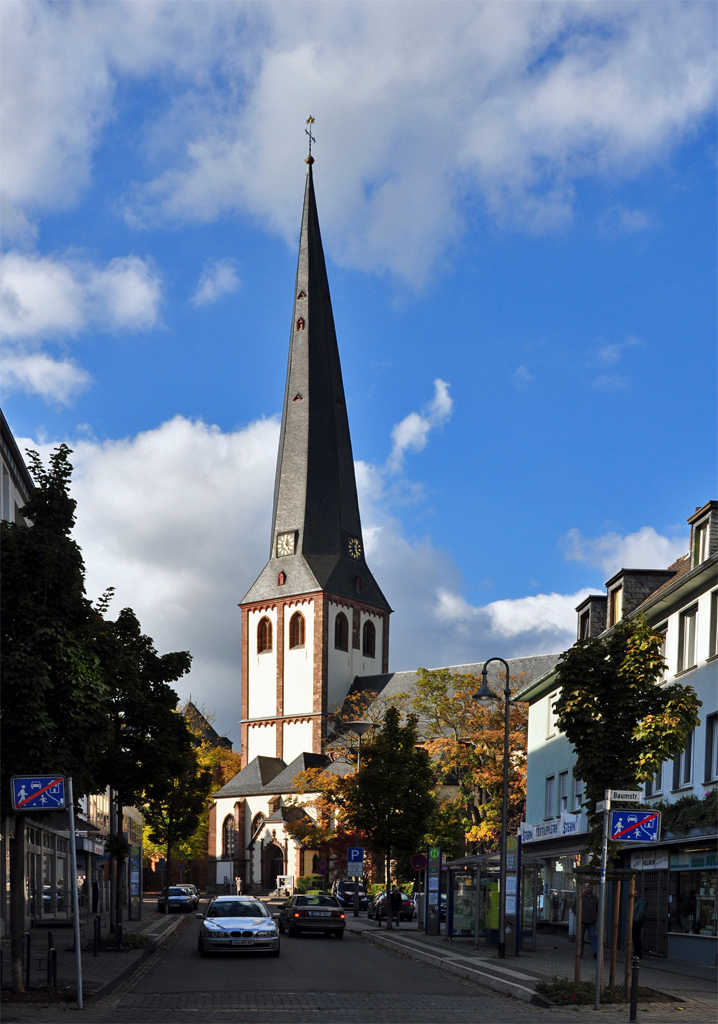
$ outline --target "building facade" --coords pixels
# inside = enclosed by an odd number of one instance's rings
[[[690,528],[689,552],[666,569],[652,571],[623,569],[606,582],[606,595],[590,595],[578,608],[578,639],[606,635],[622,618],[642,614],[651,627],[664,634],[665,684],[677,681],[692,685],[702,703],[699,726],[691,733],[681,754],[666,763],[644,787],[645,803],[672,805],[685,796],[707,797],[718,785],[718,502],[710,501],[687,518]],[[554,704],[558,696],[557,674],[554,668],[525,687],[518,696],[529,702],[527,805],[523,840],[532,856],[540,856],[543,863],[540,915],[545,923],[568,928],[570,904],[575,890],[574,868],[585,844],[587,824],[583,810],[583,783],[574,776],[575,753],[569,741],[557,730]],[[624,847],[624,865],[639,869],[638,883],[648,907],[643,945],[652,953],[714,964],[717,952],[718,874],[717,826],[703,825],[678,833],[664,831],[659,845]]]

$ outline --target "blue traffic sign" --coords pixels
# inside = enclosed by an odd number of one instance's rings
[[[318,866],[318,873],[323,876],[323,875],[327,874],[327,863],[326,859],[320,859]]]
[[[347,848],[347,859],[348,863],[362,863],[364,858],[364,852],[363,848]]]
[[[49,775],[44,776],[16,777],[11,778],[13,809],[17,811],[44,810],[56,810],[65,808],[65,781],[63,776]]]
[[[611,821],[610,836],[611,840],[623,842],[658,842],[660,835],[660,812],[656,811],[614,810],[611,814]]]

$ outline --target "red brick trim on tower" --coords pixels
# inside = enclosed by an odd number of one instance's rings
[[[285,618],[284,614],[285,606],[284,601],[277,604],[276,651],[276,678],[277,682],[276,703],[276,716],[282,716],[284,711],[284,661],[285,635]],[[276,757],[283,758],[283,729],[278,722],[276,733]]]

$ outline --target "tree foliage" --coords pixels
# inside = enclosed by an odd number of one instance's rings
[[[505,704],[502,692],[491,707],[483,708],[472,698],[482,684],[480,678],[471,674],[452,674],[449,669],[432,670],[418,669],[414,693],[396,695],[396,704],[418,716],[426,750],[431,756],[439,785],[456,787],[454,811],[446,810],[447,820],[454,818],[451,834],[456,842],[458,822],[463,816],[465,840],[482,851],[497,849],[500,838],[503,788],[504,732]],[[528,716],[526,705],[511,703],[509,716],[509,833],[515,832],[523,818],[525,808]],[[514,693],[523,683],[523,678],[513,678],[509,682]]]
[[[557,728],[564,733],[576,750],[575,777],[584,781],[584,800],[593,830],[592,849],[596,844],[601,821],[594,808],[608,787],[634,789],[657,772],[662,763],[683,751],[688,733],[699,724],[698,709],[701,705],[693,688],[678,683],[659,685],[666,667],[662,654],[662,636],[650,628],[641,617],[621,621],[606,637],[581,640],[561,656],[558,665],[559,696],[555,704]]]

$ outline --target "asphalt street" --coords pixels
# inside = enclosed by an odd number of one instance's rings
[[[82,1015],[72,1006],[22,1007],[4,1006],[3,1023],[68,1024],[79,1019],[95,1024],[228,1024],[269,1021],[290,1024],[420,1024],[553,1024],[559,1020],[581,1020],[579,1011],[559,1008],[544,1010],[442,974],[403,957],[381,950],[356,934],[346,933],[344,940],[321,936],[283,937],[280,958],[266,958],[256,953],[200,958],[196,945],[197,933],[195,921],[191,919],[172,941],[110,996],[99,1002],[88,1002]],[[627,1020],[627,1009],[604,1008],[598,1015],[586,1006],[593,1023],[599,1015],[604,1023]],[[664,1015],[652,1013],[641,1018],[656,1024]]]

